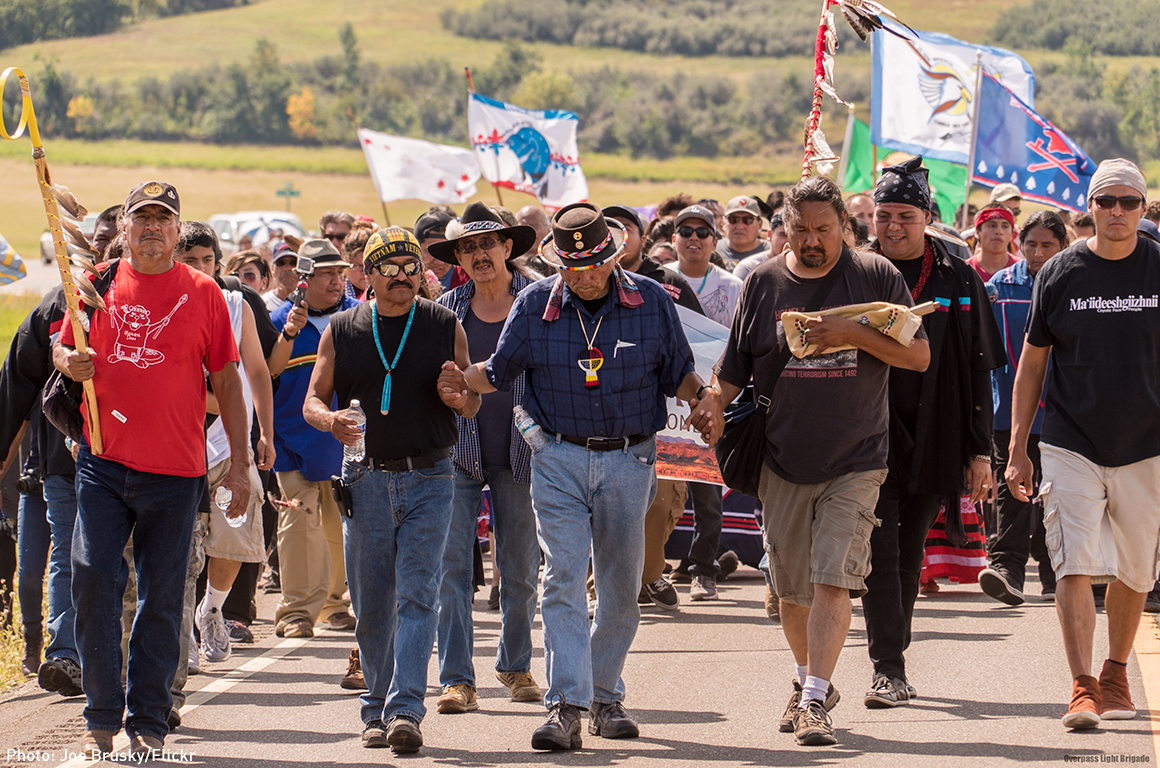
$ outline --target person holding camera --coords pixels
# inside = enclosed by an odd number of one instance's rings
[[[442,560],[452,516],[455,473],[450,454],[458,439],[456,416],[471,418],[477,413],[482,399],[468,389],[460,370],[469,366],[467,335],[453,311],[419,296],[425,279],[420,244],[413,234],[397,226],[375,232],[367,242],[364,259],[374,300],[337,315],[322,335],[303,411],[307,422],[336,443],[356,447],[343,462],[340,491],[346,516],[343,520],[352,601],[358,618],[356,633],[367,690],[361,698],[364,748],[390,747],[397,753],[417,752],[423,742],[419,726],[425,714],[428,663],[435,638]],[[346,406],[356,399],[365,409],[365,425],[356,420]]]
[[[281,637],[312,637],[315,623],[325,616],[333,629],[354,630],[355,620],[343,598],[346,582],[340,515],[330,489],[330,478],[340,472],[343,446],[332,436],[317,431],[304,421],[302,408],[322,336],[335,314],[361,303],[345,295],[345,271],[349,266],[327,239],[306,240],[299,249],[300,288],[270,317],[281,333],[267,361],[272,375],[279,379],[274,398],[275,461],[274,468],[286,503],[279,507],[278,541],[282,595],[275,612],[276,634]]]

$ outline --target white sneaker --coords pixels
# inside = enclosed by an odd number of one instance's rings
[[[205,610],[205,602],[198,606],[196,618],[201,638],[201,650],[208,662],[221,662],[230,658],[232,651],[230,637],[224,618],[218,609]]]
[[[200,652],[199,645],[191,629],[189,641],[189,649],[188,668],[187,675],[191,676],[200,674]]]

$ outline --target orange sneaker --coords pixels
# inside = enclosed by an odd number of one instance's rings
[[[1080,730],[1095,728],[1101,720],[1100,713],[1102,702],[1099,680],[1089,675],[1081,675],[1074,680],[1072,698],[1067,712],[1062,719],[1062,723],[1066,728]]]
[[[1126,666],[1116,663],[1109,659],[1105,661],[1099,679],[1099,686],[1101,694],[1101,708],[1100,713],[1101,719],[1114,720],[1124,720],[1134,718],[1136,713],[1130,694],[1126,670]]]

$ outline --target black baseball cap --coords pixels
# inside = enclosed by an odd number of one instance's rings
[[[148,181],[140,184],[133,188],[126,199],[123,208],[123,215],[128,215],[148,205],[159,205],[169,210],[175,215],[180,217],[180,203],[176,188],[172,185],[164,182],[154,181]]]
[[[414,229],[414,234],[419,241],[433,237],[445,237],[446,225],[455,218],[441,210],[434,210],[423,213],[417,220]]]
[[[643,237],[645,230],[644,225],[637,211],[633,207],[617,204],[603,208],[602,212],[605,217],[616,218],[624,218],[629,220],[636,224],[639,234]]]

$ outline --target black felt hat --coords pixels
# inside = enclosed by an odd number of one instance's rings
[[[536,237],[534,228],[525,225],[507,226],[494,211],[480,201],[468,205],[461,217],[448,223],[446,231],[447,240],[430,244],[427,249],[432,256],[442,261],[455,265],[459,264],[456,252],[457,243],[466,237],[478,235],[488,232],[505,235],[513,240],[513,246],[508,259],[524,254],[535,244]]]
[[[623,249],[626,237],[626,231],[622,224],[613,219],[608,219],[602,211],[590,203],[575,203],[560,209],[552,218],[552,236],[542,244],[541,256],[548,264],[565,269],[576,270],[590,268],[603,263],[619,254]]]

